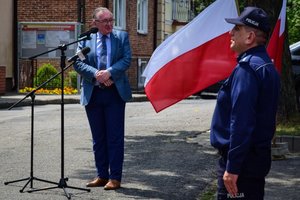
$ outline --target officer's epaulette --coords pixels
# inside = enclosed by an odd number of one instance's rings
[[[252,55],[247,55],[238,62],[240,63],[249,63],[250,59],[251,59]]]

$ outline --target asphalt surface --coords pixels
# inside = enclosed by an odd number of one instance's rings
[[[0,137],[0,200],[67,199],[65,194],[70,194],[72,199],[85,199],[89,200],[104,199],[160,199],[164,200],[201,199],[201,195],[215,184],[215,166],[217,159],[216,151],[209,145],[209,127],[214,106],[215,100],[192,99],[183,101],[157,114],[143,95],[135,95],[133,102],[127,103],[126,112],[125,157],[122,184],[122,188],[115,191],[105,191],[101,188],[92,188],[90,192],[84,191],[86,182],[93,178],[95,174],[93,155],[91,147],[91,138],[84,110],[78,103],[80,99],[78,95],[65,96],[64,123],[64,155],[61,157],[61,111],[59,105],[52,105],[60,103],[60,96],[52,95],[37,95],[36,99],[34,127],[34,157],[33,178],[33,189],[56,187],[51,189],[28,193],[31,189],[30,184],[25,187],[23,193],[18,192],[26,185],[27,180],[20,181],[6,185],[3,183],[30,177],[30,154],[31,110],[29,106],[16,107],[11,110],[6,109],[21,99],[23,95],[7,95],[0,97],[0,123],[1,128]],[[299,199],[300,192],[300,154],[288,154],[287,159],[273,162],[271,171],[266,180],[266,200],[281,199],[294,200]],[[58,188],[58,182],[68,177],[67,189]],[[30,98],[27,98],[25,105],[30,105]],[[38,179],[53,182],[48,183]]]

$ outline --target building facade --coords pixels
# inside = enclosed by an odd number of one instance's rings
[[[38,0],[3,0],[1,3],[1,14],[5,16],[0,18],[3,23],[5,28],[0,31],[0,35],[5,37],[0,37],[1,42],[0,53],[1,57],[6,57],[0,61],[0,95],[1,93],[1,66],[5,66],[5,91],[16,91],[25,87],[33,86],[33,82],[37,69],[44,63],[51,63],[59,70],[60,63],[59,50],[55,53],[50,53],[32,58],[32,56],[37,55],[49,50],[54,49],[56,44],[67,43],[77,40],[79,34],[89,29],[92,19],[92,13],[95,8],[101,6],[107,7],[113,12],[115,20],[114,28],[128,32],[132,50],[132,60],[130,69],[128,71],[129,80],[134,91],[143,91],[143,86],[144,80],[141,75],[155,48],[169,36],[192,19],[191,10],[192,0],[81,0],[54,0],[50,1]],[[67,51],[67,57],[75,54],[76,46]]]
[[[14,36],[14,28],[13,24],[14,20],[14,11],[13,13],[14,7],[13,8],[14,2],[10,0],[3,0],[1,1],[0,12],[0,22],[2,26],[0,32],[0,58],[1,56],[0,63],[0,94],[4,94],[5,92],[10,90],[13,86],[14,79],[13,75],[14,67],[14,53],[13,48],[14,50],[14,44],[13,40]]]

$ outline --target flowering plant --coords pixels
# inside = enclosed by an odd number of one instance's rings
[[[36,91],[36,94],[61,94],[61,88],[57,88],[51,89],[40,88],[40,89]],[[64,94],[69,95],[74,94],[78,94],[78,90],[71,87],[64,87]],[[35,88],[29,87],[25,87],[24,89],[20,89],[19,92],[22,93],[27,93],[32,91],[36,89]]]

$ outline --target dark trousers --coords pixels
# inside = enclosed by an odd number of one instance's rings
[[[240,174],[237,181],[238,193],[236,197],[235,198],[228,194],[223,181],[223,176],[226,169],[226,158],[221,157],[219,160],[219,166],[217,174],[218,178],[218,190],[217,199],[220,200],[240,199],[247,200],[263,200],[264,196],[264,194],[265,178],[250,177],[245,174]]]
[[[113,86],[114,87],[103,89],[98,87],[94,87],[91,99],[88,105],[85,107],[88,119],[92,134],[93,142],[93,148],[95,159],[95,163],[98,177],[106,179],[113,179],[121,181],[124,156],[124,127],[125,107],[125,103],[118,94],[117,89]]]

